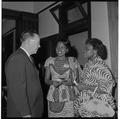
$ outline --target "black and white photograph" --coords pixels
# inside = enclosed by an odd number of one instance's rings
[[[1,51],[2,49],[1,56],[1,118],[41,118],[76,118],[80,119],[84,118],[101,119],[118,119],[118,53],[118,1],[104,1],[74,0],[72,1],[1,1]]]

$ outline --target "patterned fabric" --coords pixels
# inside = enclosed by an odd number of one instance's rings
[[[82,81],[81,82],[85,85],[90,87],[95,86],[100,88],[101,90],[107,92],[104,94],[96,93],[95,91],[94,96],[94,97],[101,100],[105,101],[114,109],[115,107],[114,100],[111,93],[112,93],[112,89],[115,83],[113,79],[112,75],[109,69],[108,68],[108,67],[102,59],[98,57],[97,57],[92,61],[88,61],[85,66],[83,70],[83,72],[81,76],[82,77]],[[78,98],[74,101],[74,105],[76,112],[79,112],[80,116],[83,117],[102,117],[106,115],[102,115],[97,113],[91,112],[86,110],[83,105],[88,102],[89,102],[90,98],[93,93],[91,90],[85,90],[83,89],[79,94]]]
[[[61,85],[57,88],[56,88],[52,85],[50,86],[47,97],[48,103],[48,116],[51,117],[73,117],[74,115],[74,110],[73,112],[74,107],[73,106],[73,102],[75,98],[75,92],[76,94],[75,90],[76,90],[74,86],[68,86],[61,84],[63,85]],[[69,64],[65,64],[65,67],[68,67],[68,70],[67,70],[62,74],[57,73],[55,69],[54,68],[55,63],[54,65],[55,58],[51,57],[47,59],[44,66],[47,67],[49,67],[51,72],[52,80],[55,81],[59,81],[61,82],[63,80],[71,80],[70,77],[71,75],[74,79],[76,78],[76,74],[75,69],[79,67],[79,64],[75,58],[71,57],[68,58],[69,62]],[[73,72],[71,72],[71,68],[72,70]],[[55,110],[56,108],[56,112]],[[74,73],[74,76],[73,74]]]
[[[73,101],[68,101],[64,103],[64,107],[63,107],[61,112],[55,112],[51,110],[50,109],[50,103],[48,100],[48,117],[74,117],[74,110],[73,105]]]

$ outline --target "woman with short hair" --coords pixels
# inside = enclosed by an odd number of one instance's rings
[[[114,110],[115,108],[114,99],[112,95],[112,90],[115,84],[115,80],[114,80],[111,72],[109,68],[106,64],[104,60],[107,58],[107,51],[106,47],[102,42],[101,40],[94,38],[90,38],[92,39],[88,39],[85,43],[86,45],[86,49],[85,56],[88,60],[83,69],[83,72],[80,79],[82,83],[77,86],[80,92],[80,93],[77,99],[75,100],[74,105],[74,106],[76,110],[76,114],[82,117],[110,117],[114,116]]]

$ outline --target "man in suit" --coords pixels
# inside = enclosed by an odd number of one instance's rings
[[[36,68],[30,56],[30,55],[35,54],[40,46],[40,38],[38,34],[34,32],[23,32],[21,36],[21,47],[9,57],[6,63],[5,70],[6,74],[7,86],[7,117],[42,117],[43,111],[43,94],[39,77],[39,73]]]

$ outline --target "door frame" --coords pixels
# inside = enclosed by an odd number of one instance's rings
[[[16,36],[15,34],[16,38],[16,50],[20,45],[20,35],[21,33],[24,29],[22,25],[27,16],[31,16],[29,17],[33,20],[34,19],[37,19],[37,23],[38,21],[38,14],[31,13],[19,11],[7,9],[6,8],[2,8],[2,19],[5,18],[6,19],[10,19],[15,20],[16,24],[16,28],[15,26],[16,30]],[[38,32],[38,28],[36,28],[37,33]],[[32,16],[33,14],[34,16],[34,18]]]

